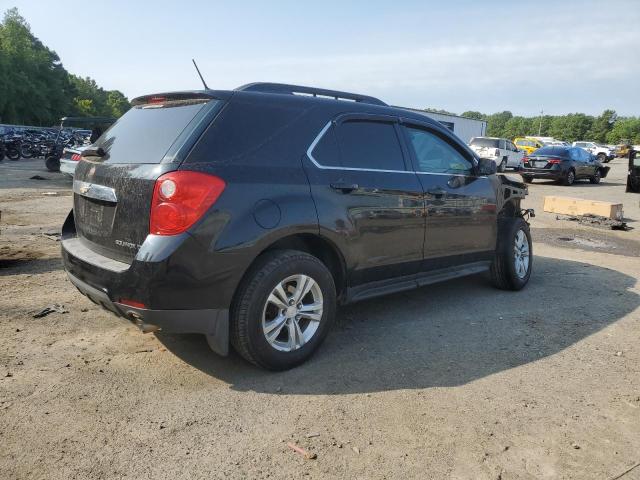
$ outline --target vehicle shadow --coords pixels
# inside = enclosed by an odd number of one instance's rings
[[[205,373],[229,383],[234,390],[290,394],[344,394],[459,385],[535,361],[561,351],[622,318],[640,305],[640,295],[630,290],[637,280],[620,272],[583,263],[535,256],[534,273],[527,288],[519,292],[507,292],[493,289],[485,276],[469,277],[339,308],[337,322],[323,345],[308,362],[290,371],[273,373],[253,367],[233,352],[226,359],[212,354],[202,336],[158,334],[158,339],[175,355]]]

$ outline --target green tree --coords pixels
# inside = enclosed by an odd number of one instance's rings
[[[129,108],[129,103],[122,93],[117,91],[108,92],[99,87],[93,79],[82,79],[69,74],[64,68],[57,54],[48,48],[32,33],[29,25],[16,8],[6,11],[0,26],[0,122],[18,124],[51,125],[56,123],[62,115],[94,115],[119,116]]]
[[[607,135],[612,129],[618,116],[614,110],[605,110],[600,116],[594,119],[591,127],[586,137],[590,140],[602,143],[606,142]]]

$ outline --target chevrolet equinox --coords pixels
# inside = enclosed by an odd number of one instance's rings
[[[496,174],[495,162],[479,158],[451,131],[422,114],[388,105],[373,97],[337,91],[269,83],[255,83],[230,91],[209,90],[154,94],[132,100],[132,108],[83,153],[73,180],[73,209],[62,227],[63,262],[71,282],[92,301],[139,326],[145,332],[203,333],[214,351],[225,356],[231,344],[247,361],[274,371],[290,368],[309,358],[329,332],[338,305],[488,270],[496,287],[516,291],[527,284],[532,268],[532,246],[526,212],[519,206],[527,191],[524,184]]]

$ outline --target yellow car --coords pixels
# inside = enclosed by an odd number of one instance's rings
[[[528,155],[539,148],[543,147],[543,144],[537,140],[529,138],[523,137],[518,137],[514,139],[515,146],[520,150],[523,151]]]

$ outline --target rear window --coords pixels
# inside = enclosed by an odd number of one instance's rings
[[[544,155],[564,157],[568,156],[568,149],[563,147],[551,146],[547,146],[537,149],[534,153],[534,155]]]
[[[104,162],[129,164],[136,163],[144,164],[155,163],[160,163],[166,153],[178,137],[210,100],[202,99],[195,100],[182,100],[157,104],[150,104],[135,106],[124,115],[95,142],[96,147],[102,147],[107,154],[104,158]]]
[[[498,139],[482,138],[473,138],[470,143],[470,145],[471,145],[479,147],[494,148],[498,148]]]

